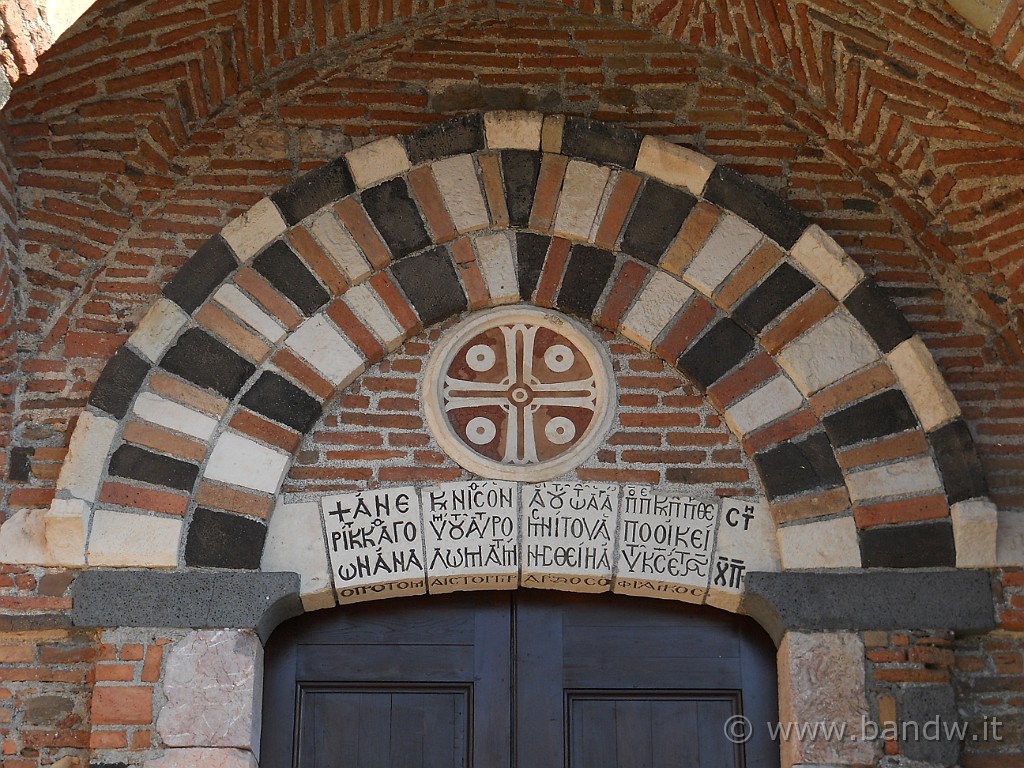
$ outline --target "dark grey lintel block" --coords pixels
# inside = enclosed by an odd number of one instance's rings
[[[771,191],[751,181],[735,171],[720,165],[714,170],[705,188],[704,197],[708,201],[732,211],[753,225],[784,248],[788,249],[797,241],[809,223],[806,218]]]
[[[162,359],[160,366],[169,372],[177,375],[201,387],[214,390],[229,398],[234,397],[249,378],[254,374],[257,367],[199,328],[195,328],[184,333]]]
[[[290,427],[303,434],[313,426],[321,413],[321,405],[319,401],[276,373],[265,371],[243,396],[240,401],[242,405],[275,421]]]
[[[861,441],[897,433],[918,426],[918,422],[908,402],[900,390],[887,390],[869,398],[849,406],[824,418],[823,423],[826,431],[834,444],[839,447],[855,444]]]
[[[816,490],[823,490],[839,486],[843,481],[842,472],[836,460],[832,446],[827,436],[821,432],[815,432],[802,440],[786,442],[755,455],[754,460],[769,499]]]
[[[138,391],[152,366],[149,361],[144,359],[125,346],[121,346],[104,368],[89,397],[89,403],[97,408],[118,418],[124,417],[133,398]]]
[[[395,178],[365,190],[361,194],[362,204],[388,246],[395,261],[429,246],[432,242],[421,214],[411,196],[406,181],[401,178]]]
[[[125,569],[91,569],[79,574],[74,583],[71,615],[74,625],[82,627],[105,627],[256,628],[264,641],[279,622],[303,613],[299,598],[300,576],[294,573],[129,570]]]
[[[355,191],[355,185],[344,157],[342,156],[305,174],[290,184],[271,195],[272,200],[281,212],[287,224],[291,227],[329,203],[337,201]]]
[[[591,246],[577,244],[571,247],[561,286],[555,302],[556,306],[586,320],[590,319],[599,300],[614,270],[616,257],[608,251]]]
[[[966,423],[960,418],[928,434],[928,439],[933,449],[943,482],[947,498],[950,504],[988,494],[987,482],[972,436]]]
[[[185,545],[185,562],[186,566],[255,570],[259,569],[267,528],[265,523],[236,514],[201,508],[196,509],[190,522]]]
[[[621,244],[622,251],[652,265],[657,265],[696,203],[696,198],[684,190],[672,187],[654,179],[648,179],[637,201],[626,225]]]
[[[541,164],[541,153],[523,150],[507,150],[500,153],[503,183],[510,224],[515,227],[524,227],[528,226],[534,200]]]
[[[14,447],[9,450],[10,458],[9,456],[8,478],[13,481],[20,482],[25,482],[31,480],[32,470],[31,459],[35,452],[35,448],[31,447]]]
[[[606,163],[628,168],[634,168],[642,139],[642,135],[630,129],[617,125],[579,117],[567,117],[564,125],[561,150],[564,155],[590,160],[597,163]]]
[[[185,491],[191,491],[197,478],[199,469],[197,465],[177,459],[159,454],[128,444],[123,444],[115,451],[110,460],[109,470],[112,475]]]
[[[691,347],[680,355],[676,362],[676,367],[696,383],[704,391],[738,364],[753,349],[754,343],[753,337],[728,317],[720,320],[712,327]]]
[[[882,290],[870,278],[866,278],[850,294],[843,302],[846,307],[868,332],[885,354],[913,335],[913,329],[902,313]]]
[[[752,333],[757,334],[814,287],[814,283],[790,264],[783,262],[735,308],[732,314],[734,320]]]
[[[482,150],[485,146],[483,122],[483,117],[479,114],[470,114],[427,126],[403,138],[409,160],[414,165],[433,160]]]
[[[212,293],[239,265],[237,260],[227,243],[220,235],[216,235],[203,244],[164,287],[163,292],[166,297],[177,304],[188,313],[193,313]]]
[[[252,267],[298,307],[307,316],[311,316],[330,300],[330,294],[322,285],[291,248],[283,241],[278,240],[272,244],[253,259]]]
[[[986,631],[996,627],[991,591],[991,578],[986,571],[959,569],[928,569],[913,571],[874,570],[843,573],[831,571],[793,571],[773,573],[753,572],[748,574],[742,611],[754,615],[778,641],[784,631],[837,631],[898,630],[910,627],[923,627],[968,632]]]
[[[411,302],[424,326],[428,326],[465,310],[469,304],[447,248],[436,247],[394,263],[390,268],[394,278]]]
[[[955,567],[956,557],[952,526],[949,520],[932,521],[872,527],[859,532],[862,566],[866,568],[906,568]]]
[[[551,240],[549,236],[526,232],[518,232],[516,236],[517,273],[521,298],[525,301],[530,301],[537,288]]]

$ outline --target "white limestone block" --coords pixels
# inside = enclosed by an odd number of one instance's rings
[[[861,568],[861,559],[856,525],[852,515],[778,527],[777,532],[782,565],[785,570],[807,569]]]
[[[253,753],[245,750],[230,748],[179,748],[165,750],[160,757],[147,759],[143,764],[143,768],[258,768],[257,760]]]
[[[414,487],[397,487],[376,491],[363,491],[322,497],[321,506],[332,577],[338,602],[344,604],[401,595],[426,593],[423,526],[418,495]]]
[[[210,456],[205,472],[206,478],[267,493],[276,493],[289,463],[290,455],[256,442],[237,433],[225,431],[217,439]]]
[[[142,419],[197,438],[205,441],[209,439],[218,426],[218,421],[207,415],[200,413],[180,404],[150,392],[144,392],[137,397],[132,412]]]
[[[285,345],[310,364],[337,387],[343,387],[352,381],[365,367],[364,360],[350,343],[321,315],[316,315],[304,322],[289,338]]]
[[[779,375],[732,405],[724,413],[727,423],[736,434],[746,435],[798,409],[804,401],[803,396],[787,376]]]
[[[956,567],[961,568],[989,568],[998,566],[997,547],[997,532],[999,521],[999,515],[995,504],[986,498],[979,498],[959,502],[951,506],[951,514],[956,552]]]
[[[931,354],[921,339],[915,336],[904,341],[888,353],[887,359],[900,382],[901,386],[925,431],[930,431],[960,415],[959,406],[945,382]]]
[[[524,111],[494,111],[483,114],[484,130],[488,149],[508,149],[539,150],[541,143],[541,133],[544,117],[540,113]]]
[[[768,504],[762,501],[724,498],[722,502],[711,572],[707,604],[731,611],[737,610],[745,588],[745,574],[751,572],[776,572],[781,570],[781,558],[775,534],[775,525]]]
[[[713,498],[701,499],[684,496],[658,494],[643,486],[626,485],[623,490],[618,540],[618,557],[613,588],[615,593],[665,598],[701,604],[707,597],[716,528],[719,519],[720,501]]]
[[[855,502],[882,497],[938,491],[942,491],[943,485],[935,464],[931,457],[925,456],[847,474],[846,480],[851,499]]]
[[[803,233],[790,252],[795,261],[805,269],[814,280],[826,288],[836,299],[841,301],[847,297],[864,277],[862,269],[836,242],[817,225],[812,225]]]
[[[754,249],[762,240],[763,234],[738,216],[725,212],[720,219],[706,242],[694,256],[684,275],[684,279],[709,298],[726,278]]]
[[[658,337],[692,295],[694,289],[667,273],[658,271],[652,277],[642,291],[639,297],[625,315],[619,332],[645,349],[650,350]]]
[[[516,303],[520,300],[520,291],[517,271],[510,238],[504,233],[478,236],[474,241],[477,257],[492,303],[496,305]]]
[[[788,374],[804,395],[810,395],[877,360],[879,352],[873,341],[861,325],[845,310],[839,309],[785,347],[777,356],[777,361]]]
[[[472,156],[468,155],[459,155],[434,162],[431,167],[436,182],[442,198],[456,229],[460,233],[486,228],[490,223],[488,210]]]
[[[519,582],[519,512],[516,483],[484,479],[446,483],[420,489],[428,592],[435,594],[457,591],[489,589],[515,589]]]
[[[50,555],[46,548],[45,510],[37,509],[23,509],[16,512],[0,524],[0,564],[11,564],[52,565]]]
[[[189,320],[189,315],[176,304],[161,296],[150,308],[128,340],[129,345],[138,351],[152,363],[156,363],[169,348],[175,338]]]
[[[118,422],[111,418],[95,415],[87,410],[81,412],[57,481],[57,491],[66,491],[75,497],[90,502],[95,500],[113,441],[119,426]]]
[[[339,221],[332,211],[326,210],[313,220],[310,230],[325,252],[342,272],[350,284],[358,284],[372,273],[372,268],[354,239],[348,231]]]
[[[701,154],[653,136],[646,136],[642,141],[635,165],[637,171],[648,174],[668,184],[686,189],[696,196],[701,194],[716,165],[715,161]]]
[[[91,506],[80,499],[54,499],[44,516],[46,549],[52,563],[71,566],[81,566],[85,564],[86,530],[91,519]]]
[[[163,743],[171,747],[212,747],[249,749],[258,756],[262,714],[263,649],[259,639],[252,630],[230,629],[204,629],[191,632],[169,648],[161,690],[165,699],[157,717],[156,728]]]
[[[87,558],[89,566],[133,566],[163,568],[176,568],[183,525],[183,519],[135,514],[109,510],[99,509],[94,512],[92,526],[88,541]]]
[[[605,167],[579,160],[570,160],[567,166],[561,193],[559,197],[553,227],[555,234],[567,238],[583,241],[591,240],[592,233],[597,215],[611,171]]]
[[[361,322],[380,340],[388,351],[393,351],[401,345],[405,337],[404,330],[395,320],[389,311],[369,284],[365,282],[349,290],[344,296],[344,301]]]
[[[620,486],[608,483],[548,483],[521,486],[521,586],[591,593],[611,590],[617,538]]]
[[[408,171],[411,166],[404,147],[400,140],[394,137],[386,137],[364,145],[346,153],[346,159],[357,187],[364,189],[384,180]]]
[[[306,612],[332,607],[336,604],[327,547],[319,504],[315,502],[289,504],[279,501],[269,521],[268,530],[261,561],[261,572],[294,572],[300,575],[300,598]]]
[[[246,212],[225,226],[221,233],[241,262],[246,262],[274,240],[284,234],[287,229],[287,225],[271,198],[263,198]]]
[[[788,738],[781,738],[782,765],[843,766],[867,766],[876,764],[876,741],[863,736],[864,727],[871,714],[866,689],[863,639],[856,633],[810,633],[788,632],[780,645],[778,654],[779,698],[779,716],[782,723],[807,724],[823,723],[832,728],[842,729],[843,739],[822,731],[806,731],[801,735],[795,727]]]
[[[233,284],[225,284],[214,294],[213,299],[234,314],[259,334],[274,343],[279,342],[287,333],[287,329],[279,322],[260,307]]]
[[[1000,567],[1019,567],[1024,566],[1024,513],[1008,510],[1000,510],[998,514],[997,545],[997,562]],[[1,556],[0,561],[4,561]]]

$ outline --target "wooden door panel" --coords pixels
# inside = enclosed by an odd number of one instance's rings
[[[301,693],[299,735],[299,765],[310,768],[459,768],[467,766],[470,719],[470,691],[468,687],[425,691],[413,689],[360,689],[304,687]]]
[[[720,723],[738,711],[737,697],[728,695],[716,696],[671,696],[639,693],[601,696],[570,695],[567,700],[569,716],[569,768],[698,768],[702,766],[729,766],[737,763],[736,747],[725,740]]]

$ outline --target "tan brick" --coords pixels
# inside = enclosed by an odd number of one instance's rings
[[[712,204],[700,201],[691,211],[674,240],[660,261],[661,268],[677,276],[682,276],[696,253],[701,248],[716,225],[721,215],[721,210]]]
[[[273,508],[273,500],[268,497],[246,492],[241,489],[217,484],[205,480],[200,483],[196,493],[196,501],[199,505],[267,519]]]
[[[155,373],[150,376],[149,387],[153,392],[217,418],[222,418],[227,411],[229,405],[227,400],[166,374],[160,373]]]
[[[146,725],[152,722],[153,710],[153,690],[148,686],[98,686],[94,688],[92,702],[92,722],[97,725]]]

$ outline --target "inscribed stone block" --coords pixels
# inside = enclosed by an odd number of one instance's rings
[[[722,502],[707,600],[708,604],[731,611],[736,611],[745,587],[744,575],[748,572],[776,572],[781,570],[781,560],[775,536],[775,525],[768,505],[764,502],[741,499],[723,498]]]
[[[707,595],[716,526],[718,522],[720,506],[718,499],[702,499],[653,493],[648,487],[628,485],[624,488],[618,539],[619,551],[613,591],[617,593],[674,599],[695,603],[703,603]]]
[[[510,482],[490,480],[479,480],[448,483],[421,489],[428,590],[433,594],[460,590],[511,589],[518,587],[519,510],[516,497],[518,485]]]
[[[620,487],[616,484],[551,482],[521,487],[522,571],[521,582],[523,586],[582,592],[605,592],[611,589],[617,537]]]
[[[379,491],[364,491],[328,496],[321,499],[331,569],[337,600],[342,604],[394,596],[426,593],[423,553],[423,536],[419,500],[414,487],[398,487]]]

